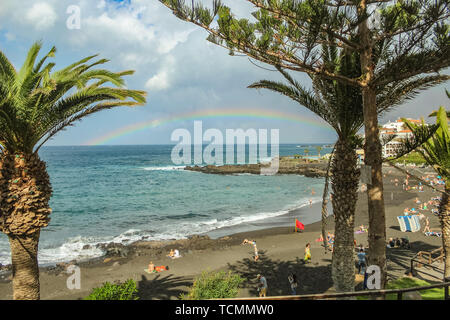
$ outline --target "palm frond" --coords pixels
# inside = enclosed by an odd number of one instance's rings
[[[55,46],[41,59],[37,60],[42,44],[36,41],[31,48],[20,71],[17,73],[2,52],[0,52],[0,144],[10,152],[20,151],[30,153],[34,150],[36,145],[41,142],[36,150],[58,132],[87,116],[113,107],[143,105],[146,101],[146,92],[139,90],[130,90],[125,88],[124,76],[131,75],[135,72],[131,70],[115,72],[104,69],[93,68],[110,61],[106,59],[93,60],[97,55],[87,57],[57,71],[53,71],[55,64],[47,60],[53,57],[56,51]]]

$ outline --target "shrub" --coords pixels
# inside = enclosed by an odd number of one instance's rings
[[[427,164],[425,160],[420,153],[414,151],[404,156],[399,158],[400,159],[395,160],[395,163],[397,163],[404,164],[402,163],[409,164],[414,164],[418,165]]]
[[[238,293],[238,287],[244,280],[238,275],[233,275],[230,271],[229,273],[222,271],[217,273],[209,272],[202,272],[201,276],[195,280],[187,295],[182,294],[179,299],[186,300],[202,300],[209,299],[232,298],[236,297]]]
[[[430,285],[430,283],[426,281],[414,278],[404,277],[388,282],[385,289],[397,289],[418,287]],[[434,289],[423,290],[419,292],[423,300],[444,300],[444,288],[432,288]],[[386,300],[397,300],[397,294],[386,294]],[[366,300],[370,299],[366,296],[362,297],[358,297],[358,300]]]
[[[103,286],[93,289],[92,293],[83,300],[138,300],[137,293],[138,292],[135,280],[130,279],[125,282],[121,283],[122,282],[111,283],[107,282],[103,284]]]

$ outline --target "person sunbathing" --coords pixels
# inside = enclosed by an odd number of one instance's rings
[[[362,232],[367,232],[368,230],[363,224],[359,227],[359,231]]]
[[[152,261],[151,261],[148,267],[148,272],[150,273],[155,272],[155,266]]]
[[[168,271],[169,269],[169,267],[167,266],[156,266],[152,263],[154,262],[150,262],[150,263],[147,269],[144,269],[145,272],[150,273],[155,273],[164,271]]]
[[[425,235],[428,236],[432,236],[441,237],[442,235],[443,234],[439,232],[429,231],[431,232],[426,232]]]
[[[389,248],[394,248],[395,246],[395,242],[393,238],[392,237],[390,238],[389,239],[387,246]]]
[[[167,256],[167,257],[172,258],[174,257],[175,253],[173,249],[171,249],[168,255]]]
[[[174,252],[174,256],[172,258],[176,259],[174,258],[180,258],[181,257],[180,253],[178,249],[175,249]]]

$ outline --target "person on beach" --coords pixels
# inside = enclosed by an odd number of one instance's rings
[[[255,263],[259,258],[258,250],[256,245],[256,241],[254,240],[243,239],[245,240],[242,243],[242,245],[247,244],[252,244],[254,248],[254,254],[255,252],[254,258]]]
[[[174,257],[175,253],[173,249],[171,249],[168,255],[167,256],[167,257],[172,258]]]
[[[152,261],[149,263],[148,270],[149,273],[155,272],[155,266]]]
[[[359,253],[357,254],[358,262],[358,274],[364,274],[364,273],[366,269],[367,264],[366,259],[366,254],[363,249],[360,249]],[[363,273],[360,272],[363,271]]]
[[[334,235],[329,232],[328,231],[327,237],[327,241],[330,247],[330,249],[333,253],[334,247]]]
[[[307,243],[305,249],[305,251],[304,262],[307,263],[311,261],[311,248],[310,250],[311,246],[310,243]]]
[[[289,280],[292,295],[296,295],[296,289],[298,285],[297,278],[297,277],[294,273],[290,273],[288,277],[288,282]]]
[[[363,233],[367,232],[368,230],[369,229],[365,227],[363,223],[360,227],[359,225],[359,231]]]
[[[312,199],[309,199],[309,202],[311,208],[312,206]]]
[[[423,232],[425,235],[427,232],[431,232],[430,227],[430,223],[428,217],[426,217],[425,222],[425,226]]]
[[[258,287],[259,297],[266,297],[267,293],[267,291],[268,287],[266,278],[260,274],[258,274],[257,277],[258,282]]]
[[[259,257],[258,250],[256,244],[256,242],[253,243],[254,249],[254,254],[255,252],[254,259],[255,262],[258,261]]]

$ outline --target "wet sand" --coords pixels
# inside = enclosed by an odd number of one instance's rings
[[[289,271],[296,273],[299,283],[297,294],[333,292],[331,277],[331,252],[325,252],[321,242],[315,242],[321,231],[321,222],[308,224],[303,233],[294,233],[294,218],[308,213],[320,216],[320,203],[288,214],[285,221],[292,221],[292,226],[288,227],[277,226],[269,220],[260,225],[263,229],[224,236],[216,239],[205,236],[195,236],[190,239],[159,242],[138,242],[126,247],[111,247],[108,256],[76,264],[80,267],[81,281],[81,289],[68,290],[67,285],[68,276],[63,265],[53,268],[40,268],[41,299],[80,299],[88,295],[94,287],[100,286],[105,282],[121,281],[131,278],[138,282],[140,299],[176,299],[192,285],[193,279],[203,271],[231,270],[245,279],[239,297],[257,296],[255,276],[259,273],[266,276],[269,288],[268,295],[289,295],[290,290],[287,278]],[[401,182],[404,176],[393,169],[386,167],[385,190],[387,237],[408,237],[412,246],[411,250],[393,248],[388,250],[388,271],[391,278],[403,276],[409,267],[409,259],[417,252],[423,250],[431,250],[442,246],[442,239],[437,237],[427,237],[422,232],[404,233],[400,231],[396,217],[403,214],[404,207],[417,207],[413,201],[417,196],[422,202],[440,194],[425,187],[423,193],[416,190],[403,191]],[[367,195],[360,192],[356,212],[355,226],[368,225],[367,204]],[[0,299],[12,299],[12,288],[9,273],[0,276]],[[151,260],[156,265],[169,266],[169,271],[150,274],[143,272]],[[245,238],[256,240],[260,258],[258,262],[253,261],[253,246],[240,244]],[[431,230],[440,230],[438,218],[429,211],[423,211],[424,215],[429,217]],[[305,265],[303,259],[305,244],[311,242],[312,262]],[[165,256],[173,248],[179,248],[182,258],[172,259]],[[367,246],[367,233],[354,235],[358,243]],[[327,218],[327,231],[333,232],[334,228],[333,217]],[[397,187],[390,181],[396,178],[400,181]],[[411,178],[410,185],[417,184]],[[432,172],[429,170],[420,169],[424,172]]]

